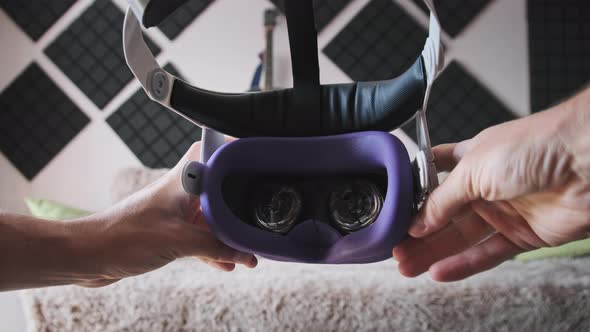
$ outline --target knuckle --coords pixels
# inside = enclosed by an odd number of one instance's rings
[[[425,223],[430,224],[438,224],[443,221],[441,220],[442,216],[442,212],[440,209],[439,197],[438,193],[435,192],[429,197],[427,205]]]
[[[234,256],[228,248],[224,244],[217,240],[215,240],[212,245],[211,247],[210,254],[207,256],[211,259],[215,261],[224,261],[231,260]]]
[[[467,157],[460,162],[457,168],[458,172],[457,177],[458,185],[456,189],[458,191],[463,191],[457,194],[464,197],[468,200],[472,200],[480,197],[479,190],[481,180],[486,176],[483,173],[483,169],[479,165],[479,163],[473,160],[474,158]]]

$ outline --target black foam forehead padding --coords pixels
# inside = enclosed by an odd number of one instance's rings
[[[142,23],[145,28],[149,28],[157,26],[163,21],[177,9],[189,0],[152,0],[148,2],[148,3],[144,11]]]
[[[317,34],[314,24],[313,5],[311,0],[288,0],[285,4],[291,53],[294,82],[294,88],[256,93],[231,94],[217,93],[193,87],[179,79],[174,81],[170,102],[173,109],[195,122],[231,136],[239,137],[260,136],[292,137],[323,136],[370,130],[390,131],[398,127],[412,117],[420,106],[424,96],[425,84],[424,66],[421,57],[402,75],[394,79],[375,82],[363,82],[321,86],[319,80]],[[143,20],[146,27],[157,25],[187,0],[151,0],[145,10]]]
[[[311,112],[301,112],[294,98],[294,88],[256,93],[226,94],[212,92],[193,87],[179,79],[175,81],[171,97],[171,106],[186,117],[206,126],[234,137],[268,136],[285,137],[322,136],[370,130],[391,131],[413,117],[423,100],[425,87],[425,77],[422,59],[420,56],[407,71],[395,79],[375,82],[361,82],[320,86],[320,108]]]

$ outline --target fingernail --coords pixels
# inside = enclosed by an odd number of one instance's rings
[[[250,262],[251,265],[247,267],[251,268],[255,268],[257,266],[258,262],[257,258],[253,255],[252,254],[252,258]]]
[[[413,225],[411,226],[409,231],[410,235],[414,236],[414,237],[422,235],[425,231],[426,230],[426,226],[423,221],[418,221]]]
[[[395,251],[395,247],[392,252],[392,256],[395,261],[399,262],[400,260],[398,256],[400,256],[397,253],[396,249]]]

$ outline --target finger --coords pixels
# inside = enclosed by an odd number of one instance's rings
[[[209,227],[207,223],[204,215],[200,207],[200,202],[196,202],[195,206],[196,212],[195,211],[196,216],[192,221],[192,225],[197,228],[201,230],[209,230]]]
[[[440,261],[429,268],[432,279],[438,281],[457,281],[490,269],[524,251],[501,234],[497,233],[481,243],[463,252]]]
[[[185,153],[178,163],[177,163],[175,167],[182,168],[190,161],[199,161],[200,159],[201,143],[200,141],[198,142],[194,142]]]
[[[454,143],[449,143],[447,144],[443,144],[433,147],[432,151],[433,153],[437,171],[442,172],[449,172],[455,167],[459,160],[454,156],[453,152],[455,148],[456,144]]]
[[[528,222],[522,216],[510,203],[503,201],[490,202],[483,200],[478,200],[471,203],[472,208],[483,218],[499,232],[509,239],[513,243],[527,251],[542,247],[546,247],[550,245],[542,240],[532,229]]]
[[[200,258],[198,259],[216,269],[227,272],[233,271],[235,268],[235,264],[231,263],[227,263],[212,261],[208,259],[204,258]]]
[[[424,249],[425,242],[431,240],[434,236],[434,234],[428,237],[422,239],[410,237],[404,240],[395,247],[393,249],[393,258],[399,262],[403,261],[419,253],[421,249]],[[474,211],[470,210],[462,213],[459,217],[455,218],[455,223],[458,223],[469,215],[469,216],[473,215]],[[459,225],[454,226],[459,227]]]
[[[235,270],[236,265],[232,263],[225,263],[213,261],[207,263],[214,268],[215,268],[222,271],[229,272]]]
[[[448,172],[452,170],[458,163],[462,159],[464,155],[472,149],[474,145],[474,140],[470,139],[471,140],[466,140],[459,143],[451,143],[441,144],[437,146],[433,147],[432,151],[435,159],[436,166],[438,171]]]
[[[77,285],[82,287],[89,288],[98,288],[107,286],[119,281],[120,279],[94,279],[96,280],[91,280],[79,283]]]
[[[480,242],[494,233],[494,229],[479,216],[475,212],[470,211],[465,218],[451,224],[437,233],[422,239],[408,239],[394,249],[393,253],[395,258],[400,262],[398,268],[401,274],[407,277],[415,277],[427,271],[432,264],[445,258],[454,255],[467,249]]]
[[[201,141],[197,142],[194,142],[189,148],[180,161],[177,165],[182,165],[179,167],[184,167],[185,164],[190,161],[196,161],[200,160],[201,142]],[[227,143],[231,142],[235,140],[235,138],[229,136],[225,136],[225,143]]]
[[[435,232],[446,226],[451,220],[455,216],[463,209],[468,202],[477,198],[471,182],[471,166],[463,160],[453,169],[445,181],[430,194],[418,213],[415,221],[409,230],[410,235],[418,238],[426,236]]]
[[[439,250],[446,246],[462,244],[466,241],[470,240],[479,235],[484,236],[488,236],[495,231],[487,222],[472,209],[468,209],[454,218],[454,221],[445,228],[436,233],[424,238],[410,238],[404,241],[394,248],[393,252],[395,260],[403,261],[422,253],[426,246]],[[478,241],[475,239],[473,245]]]
[[[448,196],[449,191],[455,194],[454,196],[459,199],[455,186],[462,185],[465,180],[464,167],[458,170],[454,170],[464,156],[475,147],[475,139],[470,139],[457,143],[442,144],[433,148],[433,154],[438,171],[454,171],[454,175],[448,177],[441,186],[444,188],[436,190],[429,195],[428,199],[419,212],[413,226],[409,231],[410,235],[417,237],[421,237],[430,234],[443,227],[448,223],[453,215],[460,212],[462,199],[452,204],[452,196]],[[434,216],[439,216],[433,219],[432,228],[428,229],[425,219]],[[450,204],[453,206],[453,210],[447,211],[443,210]]]
[[[251,254],[241,252],[229,247],[218,240],[212,234],[207,231],[203,231],[187,223],[185,229],[182,233],[181,252],[182,256],[193,256],[205,258],[214,261],[225,263],[232,263],[241,264],[251,268],[255,267],[257,264],[257,259]]]

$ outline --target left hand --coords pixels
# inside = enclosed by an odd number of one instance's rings
[[[209,229],[201,211],[198,197],[185,193],[181,184],[181,173],[184,166],[189,160],[199,160],[200,143],[195,143],[178,164],[161,178],[152,184],[124,200],[111,209],[75,223],[77,238],[76,246],[80,247],[81,257],[80,263],[87,268],[93,277],[77,284],[90,287],[104,286],[123,278],[141,274],[161,267],[180,257],[196,257],[208,264],[223,271],[232,271],[237,263],[252,268],[258,263],[254,255],[237,251],[220,242]]]

